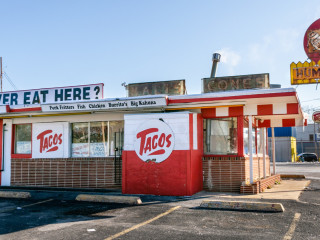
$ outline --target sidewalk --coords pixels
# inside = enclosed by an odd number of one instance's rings
[[[280,184],[276,185],[275,185],[270,189],[266,189],[265,192],[259,194],[249,195],[240,194],[234,193],[216,193],[206,192],[206,196],[210,198],[221,198],[244,199],[264,199],[287,200],[298,200],[301,193],[310,183],[310,180],[282,180]]]
[[[43,199],[54,199],[67,201],[70,200],[75,200],[78,195],[82,194],[96,196],[111,196],[134,197],[140,197],[142,201],[142,204],[148,204],[166,202],[188,202],[196,204],[204,200],[219,200],[223,199],[228,200],[232,200],[234,201],[238,199],[251,201],[249,199],[256,200],[261,200],[265,199],[272,200],[298,200],[301,193],[304,189],[306,187],[310,184],[310,180],[282,180],[280,185],[275,185],[272,189],[268,189],[264,192],[256,195],[246,195],[235,193],[230,193],[210,192],[202,191],[192,196],[165,196],[143,195],[124,195],[119,191],[102,192],[100,191],[95,192],[93,191],[67,191],[62,189],[52,190],[33,190],[35,189],[30,190],[27,188],[22,189],[8,188],[0,188],[0,192],[25,192],[30,193],[32,199],[42,200]]]

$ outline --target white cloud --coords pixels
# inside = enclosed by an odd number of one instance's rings
[[[231,67],[235,67],[236,66],[240,63],[241,57],[239,54],[232,50],[228,48],[226,48],[216,51],[221,54],[221,62],[231,66]]]

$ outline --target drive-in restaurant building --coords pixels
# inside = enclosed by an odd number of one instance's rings
[[[30,90],[0,93],[0,126],[1,186],[108,189],[121,189],[124,194],[191,195],[202,190],[227,192],[258,193],[279,179],[279,175],[270,173],[270,161],[267,153],[266,128],[302,126],[306,123],[295,88],[269,89],[269,74],[252,75],[202,79],[203,93],[189,95],[185,94],[185,81],[181,80],[149,83],[131,84],[127,86],[128,96],[114,99],[103,98],[103,84]]]

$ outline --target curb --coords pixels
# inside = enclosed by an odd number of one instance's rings
[[[200,208],[210,208],[214,209],[233,210],[256,211],[269,212],[284,212],[284,208],[281,203],[258,202],[254,202],[234,201],[228,201],[210,200],[206,200],[201,203]]]
[[[32,195],[28,192],[21,192],[5,191],[0,191],[0,198],[22,198],[24,199],[32,197],[30,196]]]
[[[115,203],[120,203],[132,205],[138,205],[142,203],[140,197],[126,196],[117,196],[99,195],[95,195],[79,194],[76,198],[77,201],[83,201],[96,202]]]
[[[292,178],[301,179],[305,179],[305,175],[290,174],[281,174],[280,177],[283,178]]]

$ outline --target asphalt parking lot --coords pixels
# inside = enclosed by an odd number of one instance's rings
[[[110,239],[250,239],[319,239],[320,233],[320,178],[320,164],[313,166],[311,183],[302,193],[298,201],[292,200],[273,200],[283,204],[285,212],[280,213],[218,210],[198,208],[203,199],[202,197],[164,197],[142,196],[143,204],[132,206],[121,204],[79,202],[74,200],[73,196],[78,193],[60,192],[32,192],[32,198],[23,200],[19,199],[0,199],[0,239]],[[283,166],[287,172],[288,167],[295,169],[296,164]],[[309,164],[298,166],[311,170]],[[276,170],[281,172],[281,165]],[[263,202],[268,200],[259,199]]]

